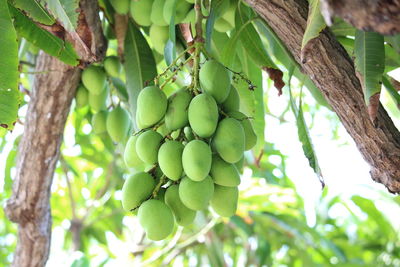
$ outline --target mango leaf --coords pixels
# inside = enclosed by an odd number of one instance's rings
[[[14,7],[24,11],[24,15],[25,14],[33,20],[42,24],[47,25],[51,25],[55,23],[56,22],[55,20],[46,10],[40,3],[38,0],[14,0]]]
[[[205,44],[206,51],[208,51],[208,53],[212,53],[212,46],[211,46],[213,30],[216,17],[215,10],[216,9],[212,6],[210,10],[210,14],[207,19],[206,24]]]
[[[137,97],[140,91],[145,85],[145,83],[154,79],[157,74],[156,63],[150,47],[140,31],[136,28],[131,20],[128,22],[128,29],[126,35],[124,47],[125,47],[124,55],[125,61],[126,82],[129,99],[130,111],[133,119],[136,115]],[[137,130],[136,122],[133,127]]]
[[[175,60],[176,56],[176,43],[175,22],[175,18],[176,12],[177,0],[174,0],[172,7],[172,14],[170,19],[169,30],[169,38],[164,49],[164,57],[167,65],[170,65]]]
[[[47,5],[47,7],[53,15],[61,24],[68,32],[73,32],[77,26],[78,18],[79,14],[77,11],[79,8],[79,0],[45,0]]]
[[[390,81],[387,75],[384,75],[383,78],[383,84],[386,89],[395,103],[399,110],[400,110],[400,95],[399,93]]]
[[[390,36],[385,36],[385,40],[391,45],[396,52],[400,54],[400,34],[396,34],[398,35]]]
[[[0,0],[0,53],[1,57],[0,64],[0,126],[7,129],[12,129],[17,117],[17,114],[20,101],[20,94],[18,90],[18,81],[19,77],[18,66],[18,45],[16,32],[13,26],[7,2],[6,0]]]
[[[365,101],[368,107],[370,117],[374,121],[379,102],[376,102],[376,95],[380,93],[382,81],[382,76],[385,69],[385,60],[384,37],[377,33],[357,30],[355,37],[355,42],[354,49],[356,73],[359,79],[363,89]],[[375,98],[371,104],[372,97]]]
[[[79,62],[78,57],[75,51],[70,43],[66,42],[43,29],[39,27],[31,20],[23,14],[18,10],[14,8],[10,7],[10,10],[14,19],[14,25],[16,30],[19,35],[42,50],[48,54],[53,56],[57,58],[67,64],[72,66],[76,66]]]
[[[303,55],[303,50],[305,51],[306,50],[306,46],[309,42],[311,40],[318,37],[320,32],[326,27],[326,25],[323,16],[321,15],[320,8],[320,1],[318,0],[309,0],[309,12],[307,20],[307,26],[303,37],[301,50]]]
[[[355,36],[356,29],[351,25],[344,21],[340,19],[334,22],[334,24],[330,27],[328,28],[337,36],[341,36],[345,37],[350,36]]]

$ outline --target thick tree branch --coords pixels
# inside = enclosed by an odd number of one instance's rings
[[[360,30],[369,31],[374,31],[386,35],[392,35],[400,33],[400,0],[325,0],[321,0],[321,10],[324,17],[328,24],[331,24],[332,17],[336,16],[340,17]]]
[[[385,185],[390,192],[400,193],[400,134],[382,106],[380,105],[375,123],[371,122],[366,108],[360,83],[356,76],[353,62],[344,49],[329,30],[324,30],[314,42],[306,56],[305,64],[301,62],[301,44],[306,25],[308,10],[308,4],[306,0],[246,0],[265,20],[287,47],[295,59],[301,66],[305,74],[309,75],[316,85],[321,91],[339,117],[344,126],[353,139],[364,158],[371,166],[371,175],[374,180]]]

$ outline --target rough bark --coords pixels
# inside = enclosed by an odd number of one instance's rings
[[[385,185],[391,193],[400,193],[400,134],[381,104],[378,110],[377,119],[373,123],[369,117],[367,108],[364,103],[361,85],[355,74],[354,63],[344,49],[329,30],[324,30],[314,42],[307,54],[305,60],[301,61],[301,44],[306,25],[308,10],[308,4],[306,0],[246,0],[265,20],[283,42],[296,60],[302,66],[302,71],[310,77],[323,94],[339,117],[344,126],[353,139],[364,158],[371,166],[370,174],[374,180]]]
[[[386,35],[391,35],[400,33],[400,0],[323,0],[321,2],[321,10],[324,17],[328,24],[331,24],[332,17],[336,16],[340,17],[357,28],[366,31],[374,31]]]
[[[18,241],[12,265],[16,267],[44,266],[48,258],[51,238],[51,229],[50,192],[54,171],[59,157],[65,123],[68,115],[70,106],[80,79],[81,70],[76,67],[71,67],[48,55],[41,52],[37,60],[35,81],[30,96],[23,135],[18,148],[17,170],[13,186],[13,195],[7,202],[5,210],[6,214],[10,220],[18,224]],[[82,0],[80,4],[81,10],[77,31],[78,37],[81,41],[76,49],[81,57],[83,65],[102,58],[106,50],[106,45],[98,15],[98,6],[96,0]],[[86,48],[82,49],[82,41]]]

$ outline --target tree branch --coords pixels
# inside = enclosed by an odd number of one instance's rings
[[[265,20],[283,42],[301,67],[303,72],[309,76],[320,90],[339,117],[345,128],[353,139],[364,158],[371,166],[371,175],[374,180],[383,184],[393,193],[400,193],[400,134],[384,109],[380,104],[377,116],[376,123],[371,122],[364,101],[361,85],[355,74],[354,63],[344,49],[329,30],[324,30],[311,46],[304,64],[301,60],[301,44],[307,21],[308,5],[307,0],[246,0]]]

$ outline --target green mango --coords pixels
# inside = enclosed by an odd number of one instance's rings
[[[232,216],[236,213],[238,201],[238,188],[236,187],[228,187],[217,185],[215,185],[214,192],[214,193],[210,201],[210,205],[215,212],[219,215],[223,217],[230,217]]]
[[[257,136],[254,131],[252,124],[249,118],[244,114],[238,111],[232,111],[228,113],[229,116],[240,121],[243,127],[245,134],[245,151],[249,150],[255,146],[257,142]]]
[[[154,179],[150,174],[144,172],[140,172],[130,176],[126,179],[122,188],[122,205],[125,211],[130,211],[137,208],[143,201],[150,197],[156,185]]]
[[[179,185],[179,196],[183,204],[188,208],[192,210],[202,210],[207,208],[209,202],[213,195],[214,191],[214,184],[211,177],[207,176],[204,180],[197,182],[192,180],[185,176],[181,181]]]
[[[239,161],[243,155],[245,147],[245,133],[241,123],[237,120],[232,118],[226,118],[219,122],[217,129],[212,142],[213,147],[218,153],[223,160],[229,163],[234,163]]]
[[[118,106],[112,110],[109,114],[106,121],[107,131],[111,138],[114,142],[120,142],[124,141],[128,134],[128,133],[130,126],[130,117],[128,112],[120,106]]]
[[[240,174],[241,172],[242,174],[243,170],[244,162],[245,158],[243,154],[242,158],[237,162],[235,163],[234,164]]]
[[[150,26],[152,23],[150,18],[152,10],[153,2],[155,1],[151,0],[141,0],[137,1],[131,1],[130,4],[130,13],[132,17],[139,25],[144,26]]]
[[[151,42],[154,48],[160,55],[164,55],[164,49],[167,42],[169,38],[169,27],[167,26],[160,26],[153,24],[150,28],[149,37],[150,35]]]
[[[194,7],[193,9],[190,9],[188,13],[187,13],[185,17],[182,21],[181,23],[189,23],[194,24],[196,19],[195,11]]]
[[[191,141],[196,138],[194,136],[192,130],[190,127],[186,126],[184,129],[184,133],[187,140],[187,141]]]
[[[157,158],[159,147],[161,146],[161,142],[163,138],[160,134],[155,131],[152,130],[148,130],[143,133],[140,134],[136,143],[136,151],[140,159],[144,162],[151,165],[156,163],[157,162]]]
[[[153,24],[153,25],[160,26],[167,26],[170,24],[164,18],[163,12],[166,0],[154,0],[151,10],[151,12],[150,19]]]
[[[205,179],[209,173],[211,167],[211,163],[212,159],[211,150],[208,144],[200,140],[193,140],[188,143],[185,147],[183,151],[182,158],[182,163],[184,171],[188,177],[194,181],[201,181]]]
[[[189,106],[188,113],[188,117],[190,125],[194,133],[203,138],[211,137],[214,133],[217,127],[219,114],[217,105],[213,97],[207,94],[203,93],[198,95],[192,99]]]
[[[167,128],[171,131],[179,129],[185,127],[188,123],[188,109],[192,96],[189,91],[185,89],[182,89],[177,92],[168,98],[168,105],[165,117],[165,124]]]
[[[164,92],[155,86],[148,86],[140,91],[137,100],[137,110],[136,117],[137,123],[140,129],[151,127],[161,120],[164,116],[167,109],[167,98]]]
[[[110,3],[113,7],[116,12],[116,13],[121,14],[123,15],[128,13],[129,11],[130,4],[130,0],[109,0]]]
[[[240,107],[240,98],[238,93],[236,89],[232,86],[231,87],[229,94],[227,98],[222,104],[221,106],[222,108],[225,112],[238,111]]]
[[[156,131],[162,135],[164,138],[168,133],[169,135],[169,132],[166,126],[164,125],[166,124],[163,124],[159,126]]]
[[[90,66],[84,69],[82,73],[82,77],[81,77],[83,85],[87,88],[90,93],[94,95],[98,95],[102,93],[103,92],[106,85],[106,74],[103,69],[103,68],[98,66],[90,65]]]
[[[184,1],[177,1],[175,13],[174,23],[177,24],[181,23],[185,18],[191,7],[191,4]],[[166,0],[165,3],[163,11],[164,20],[168,23],[171,21],[171,17],[173,12],[173,7],[175,0]]]
[[[112,77],[119,77],[122,67],[122,66],[118,57],[116,56],[108,56],[104,61],[104,68],[107,74]]]
[[[222,64],[215,60],[208,60],[201,68],[199,74],[199,78],[201,87],[203,91],[211,95],[216,101],[219,105],[225,101],[229,94],[231,86],[230,76],[228,71]]]
[[[109,94],[109,89],[107,85],[100,94],[93,94],[89,91],[88,101],[91,109],[94,113],[98,112],[101,110],[106,110],[107,108],[107,98]]]
[[[76,107],[79,108],[85,107],[88,103],[89,93],[87,89],[82,85],[79,85],[79,86],[76,91],[76,94],[75,98],[76,102]]]
[[[103,133],[107,131],[106,123],[108,112],[106,111],[100,111],[93,115],[91,122],[92,127],[93,131],[95,134],[99,134]]]
[[[151,199],[144,202],[139,208],[138,213],[139,222],[144,229],[148,238],[151,240],[156,241],[165,239],[169,235],[173,232],[174,224],[174,219],[173,214],[171,210],[165,203],[160,200],[155,199]]]
[[[214,181],[214,183],[219,185],[231,187],[235,187],[239,185],[240,183],[240,175],[235,165],[230,163],[226,162],[217,155],[214,155],[212,159],[212,163],[211,167],[210,174]]]
[[[158,162],[161,169],[164,174],[170,179],[176,181],[181,177],[183,172],[182,159],[182,155],[184,147],[181,143],[177,141],[171,140],[172,141],[167,141],[163,144],[161,146],[158,152]]]
[[[190,209],[185,206],[182,202],[179,196],[179,186],[177,185],[172,185],[166,190],[165,197],[165,202],[171,209],[174,215],[176,223],[181,226],[187,226],[191,224],[194,220],[196,215],[196,211]]]
[[[125,147],[124,154],[124,160],[127,167],[131,168],[135,168],[143,165],[144,164],[142,160],[139,157],[136,151],[136,145],[138,137],[138,135],[133,135],[135,136],[130,136]]]

